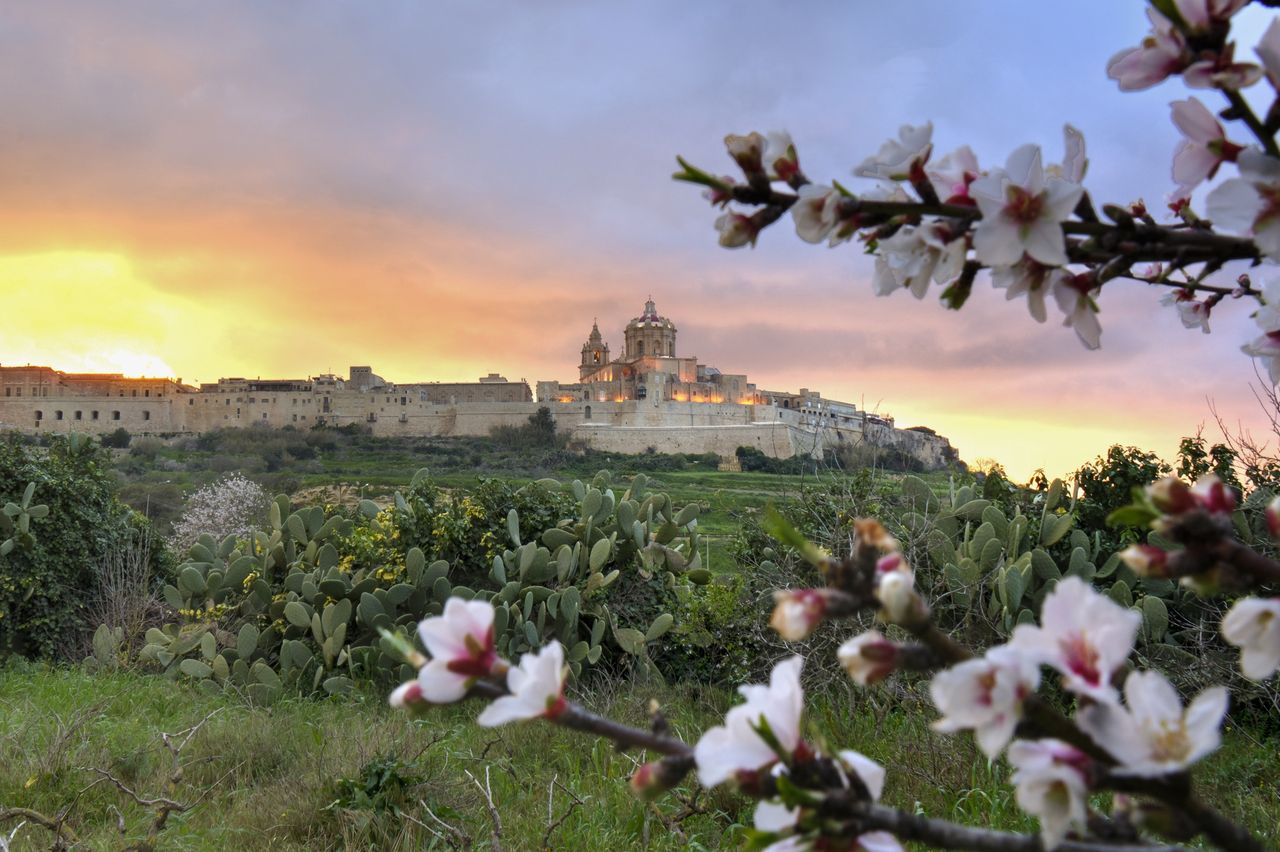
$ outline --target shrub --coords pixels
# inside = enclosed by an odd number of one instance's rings
[[[39,523],[39,534],[31,547],[14,549],[0,564],[0,653],[48,657],[75,652],[86,625],[83,620],[85,602],[96,587],[95,566],[106,553],[127,541],[135,525],[146,526],[145,521],[131,522],[131,511],[115,498],[106,453],[96,442],[75,435],[51,439],[48,452],[11,442],[0,443],[0,503],[19,500],[28,483],[35,482],[40,501],[49,507],[49,516]]]

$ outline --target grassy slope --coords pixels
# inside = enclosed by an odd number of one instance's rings
[[[407,820],[366,808],[333,807],[336,778],[360,778],[362,766],[383,755],[395,754],[418,779],[403,801],[406,812],[431,824],[423,805],[486,846],[490,827],[483,799],[464,772],[482,779],[488,768],[507,849],[538,849],[547,824],[547,794],[554,780],[584,800],[553,834],[554,848],[710,848],[735,845],[751,811],[743,799],[720,789],[697,797],[694,815],[676,824],[670,818],[685,807],[670,795],[651,810],[630,795],[625,782],[635,764],[605,744],[537,723],[488,731],[472,725],[476,705],[441,708],[417,723],[386,709],[379,695],[324,701],[289,700],[270,708],[250,707],[234,696],[206,696],[159,678],[125,673],[90,677],[77,670],[0,669],[0,806],[26,806],[53,813],[95,778],[90,767],[106,769],[144,795],[159,793],[168,769],[158,732],[175,732],[218,710],[188,749],[182,801],[212,787],[198,809],[173,816],[160,845],[176,849],[245,849],[428,848],[432,835]],[[1014,806],[1004,765],[988,766],[965,737],[941,738],[928,734],[925,712],[903,712],[881,691],[853,693],[853,705],[843,699],[818,701],[811,725],[835,745],[860,749],[890,766],[886,800],[903,808],[1011,829],[1033,828]],[[1280,837],[1276,791],[1280,778],[1274,743],[1257,744],[1231,731],[1224,748],[1204,766],[1203,787],[1224,810],[1245,819],[1273,843]],[[113,806],[125,815],[127,841],[140,839],[148,818],[121,793],[102,783],[80,795],[69,822],[92,849],[120,845]],[[718,719],[733,697],[724,689],[659,689],[674,730],[690,740]],[[599,689],[584,701],[635,723],[652,690],[632,686]],[[29,826],[20,833],[17,849],[47,848],[47,834]],[[557,819],[569,804],[569,795],[556,788],[554,809]]]

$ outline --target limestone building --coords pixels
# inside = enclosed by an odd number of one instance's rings
[[[303,379],[225,378],[193,388],[179,379],[127,378],[118,374],[72,374],[43,366],[0,366],[0,431],[106,434],[122,427],[135,434],[196,434],[220,428],[302,428],[361,424],[378,436],[446,436],[485,435],[498,425],[520,425],[542,405],[550,408],[557,424],[577,446],[632,453],[655,449],[667,452],[714,453],[732,460],[738,447],[747,445],[779,459],[865,441],[898,449],[929,467],[942,467],[958,458],[949,441],[927,428],[898,429],[892,420],[803,388],[797,393],[761,390],[743,374],[725,372],[680,353],[675,322],[660,315],[651,297],[640,314],[625,324],[622,351],[615,359],[596,322],[581,349],[577,382],[539,381],[536,400],[528,384],[491,373],[471,383],[389,383],[367,366],[352,366],[345,377],[327,373]]]

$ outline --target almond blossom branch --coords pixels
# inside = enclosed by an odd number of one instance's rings
[[[1231,105],[1225,117],[1239,119],[1246,125],[1262,145],[1269,155],[1280,158],[1280,150],[1272,134],[1268,132],[1264,125],[1238,90],[1231,88],[1222,87],[1220,90]]]

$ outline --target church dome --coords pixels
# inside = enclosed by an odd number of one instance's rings
[[[628,324],[627,329],[635,329],[647,327],[657,327],[675,329],[673,324],[669,319],[658,315],[655,302],[651,298],[645,303],[644,310],[641,316],[633,318]]]

